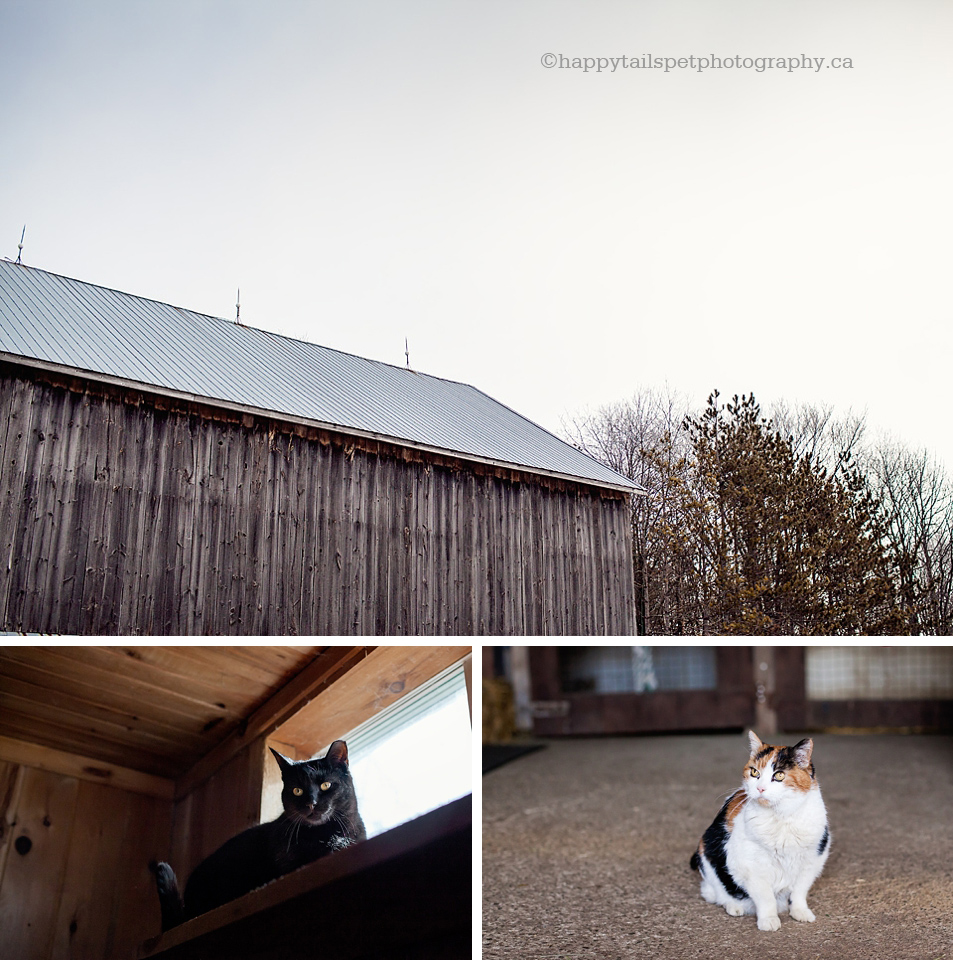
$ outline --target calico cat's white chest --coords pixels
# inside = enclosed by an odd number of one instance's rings
[[[819,841],[827,825],[826,810],[818,790],[814,796],[809,797],[790,812],[748,803],[740,820],[744,833],[753,840],[778,850],[810,847]]]
[[[743,874],[752,869],[773,869],[782,878],[794,876],[806,865],[826,855],[827,844],[823,843],[827,830],[826,810],[817,787],[807,796],[787,810],[748,801],[737,820],[727,845],[729,858]]]

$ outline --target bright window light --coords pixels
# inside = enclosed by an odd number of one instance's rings
[[[471,726],[463,663],[449,668],[341,738],[347,741],[350,767],[368,837],[378,834],[471,792]]]

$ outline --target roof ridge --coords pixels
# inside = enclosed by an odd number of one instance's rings
[[[166,300],[131,293],[105,284],[95,283],[27,264],[18,264],[3,257],[0,262],[4,262],[18,269],[24,269],[44,274],[48,276],[142,302],[154,304],[204,319],[224,324],[230,327],[239,327],[292,343],[299,343],[307,346],[329,351],[358,360],[383,366],[399,371],[405,371],[421,376],[474,390],[479,390],[466,382],[444,377],[344,350],[251,324],[232,320],[179,305]],[[484,393],[490,399],[498,403],[495,399]]]

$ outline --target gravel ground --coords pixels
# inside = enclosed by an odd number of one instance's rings
[[[726,796],[738,787],[748,750],[746,734],[548,741],[546,748],[492,771],[483,778],[483,957],[545,960],[647,957],[655,959],[780,960],[953,960],[953,736],[815,735],[814,761],[831,823],[832,853],[807,899],[818,919],[812,924],[798,922],[783,913],[779,932],[759,932],[753,917],[734,918],[700,898],[697,875],[687,866],[692,851]],[[794,744],[801,733],[768,738],[772,743]]]

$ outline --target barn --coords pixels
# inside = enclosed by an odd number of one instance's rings
[[[180,646],[60,646],[0,646],[0,955],[7,960],[194,960],[200,958],[302,957],[449,960],[471,956],[471,742],[469,646]],[[165,859],[184,882],[196,864],[239,831],[281,813],[280,778],[269,745],[294,761],[323,755],[335,739],[345,739],[368,839],[309,865],[161,934],[160,909],[149,862]]]
[[[0,630],[93,635],[625,635],[635,632],[629,501],[637,486],[475,388],[6,261],[0,267]]]

